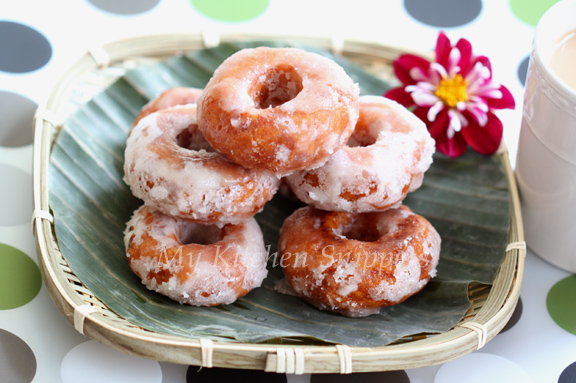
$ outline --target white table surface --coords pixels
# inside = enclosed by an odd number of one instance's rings
[[[314,36],[332,36],[348,39],[373,41],[423,51],[433,49],[438,30],[444,30],[453,41],[462,37],[471,41],[475,53],[490,57],[495,78],[510,89],[516,99],[517,109],[496,112],[505,125],[504,136],[513,166],[517,151],[525,72],[536,20],[541,13],[555,1],[478,0],[474,1],[424,0],[289,1],[213,1],[224,4],[208,17],[201,1],[187,0],[98,0],[4,1],[0,2],[0,200],[0,382],[184,382],[209,380],[191,380],[196,367],[159,363],[122,354],[81,335],[66,321],[53,303],[44,285],[40,283],[34,238],[30,229],[32,190],[32,120],[35,108],[45,100],[68,67],[92,46],[138,35],[175,32],[236,33],[246,32]],[[561,313],[547,309],[547,301],[559,296],[566,300],[565,312],[574,312],[576,304],[574,276],[550,265],[528,251],[520,303],[509,326],[482,349],[445,364],[405,371],[393,378],[385,373],[342,376],[350,382],[383,381],[422,383],[501,382],[576,383],[576,324],[567,324]],[[328,381],[325,376],[309,375],[286,375],[288,382]],[[229,13],[244,19],[231,21],[224,20]],[[240,7],[247,12],[227,12],[228,7]],[[262,376],[262,381],[273,381],[271,377]]]

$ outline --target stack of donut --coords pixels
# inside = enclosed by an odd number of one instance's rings
[[[250,170],[229,161],[213,150],[198,129],[196,98],[189,98],[200,90],[190,88],[174,88],[165,92],[143,108],[130,132],[125,152],[124,178],[134,194],[145,202],[134,212],[123,235],[130,267],[147,287],[183,304],[210,306],[231,303],[260,285],[267,274],[266,264],[267,256],[260,227],[253,217],[275,193],[278,187],[278,178],[264,171]]]
[[[288,175],[285,179],[292,192],[308,206],[296,210],[285,222],[280,233],[279,251],[285,279],[277,283],[277,290],[296,295],[322,309],[338,312],[346,316],[361,317],[377,313],[383,307],[397,304],[420,291],[435,274],[439,258],[441,239],[434,227],[424,218],[414,213],[401,203],[407,194],[421,187],[424,173],[431,164],[434,151],[434,142],[422,121],[396,102],[379,96],[360,96],[359,120],[348,142],[321,167]]]
[[[318,307],[351,316],[363,316],[378,312],[381,307],[398,303],[422,289],[435,272],[440,248],[440,238],[430,223],[401,204],[402,200],[421,185],[424,173],[431,164],[434,144],[423,123],[399,104],[379,96],[360,96],[358,87],[339,65],[325,57],[298,49],[262,47],[238,51],[220,65],[204,89],[182,88],[169,89],[144,107],[131,128],[125,153],[124,178],[134,195],[145,202],[127,223],[125,242],[130,266],[146,286],[181,303],[206,306],[231,303],[261,284],[266,275],[267,255],[261,231],[254,217],[274,195],[282,182],[306,205],[288,217],[281,228],[278,255],[286,278],[276,285],[277,291],[296,295]]]

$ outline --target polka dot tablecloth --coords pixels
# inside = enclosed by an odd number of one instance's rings
[[[528,251],[524,281],[516,311],[505,329],[482,349],[442,365],[401,371],[344,375],[288,375],[238,370],[206,369],[158,362],[125,355],[78,334],[56,308],[42,282],[36,255],[35,241],[30,229],[32,190],[33,115],[38,104],[47,98],[58,79],[90,46],[144,34],[184,32],[294,34],[328,36],[376,41],[417,50],[430,50],[434,45],[438,31],[443,30],[454,40],[463,37],[471,41],[476,52],[490,56],[496,79],[512,90],[518,104],[516,110],[498,112],[505,125],[504,137],[514,163],[519,132],[522,95],[535,24],[555,0],[391,0],[320,1],[298,0],[282,2],[278,0],[61,0],[0,2],[0,189],[0,382],[128,382],[151,383],[206,382],[396,382],[429,383],[497,382],[576,383],[576,276],[553,267]]]

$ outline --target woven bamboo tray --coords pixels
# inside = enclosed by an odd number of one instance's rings
[[[462,320],[453,329],[441,334],[421,334],[401,339],[389,345],[371,348],[342,345],[298,345],[231,343],[177,337],[142,329],[114,313],[83,285],[60,252],[51,215],[47,175],[50,155],[56,132],[68,115],[122,74],[118,68],[129,68],[139,64],[158,61],[182,52],[218,45],[220,41],[259,40],[275,40],[272,36],[249,35],[204,36],[200,34],[147,36],[120,41],[91,49],[73,65],[57,85],[46,102],[37,111],[35,122],[34,173],[34,206],[33,229],[36,236],[40,268],[47,287],[57,307],[79,332],[101,343],[132,355],[168,362],[209,367],[253,369],[282,373],[343,373],[393,370],[414,368],[443,363],[477,350],[501,331],[512,315],[519,297],[525,261],[525,248],[518,194],[506,147],[502,146],[497,155],[506,173],[511,199],[511,216],[507,251],[493,285],[470,285],[469,295],[472,305]],[[407,50],[373,43],[297,37],[298,41],[340,54],[372,73],[388,81],[392,80],[391,61]]]

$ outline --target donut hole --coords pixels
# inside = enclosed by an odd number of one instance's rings
[[[198,124],[192,124],[186,128],[181,131],[176,137],[176,141],[177,145],[181,147],[189,150],[196,151],[204,150],[210,152],[215,152],[215,151],[202,134],[198,128]]]
[[[178,235],[178,239],[181,244],[186,245],[191,244],[210,245],[218,243],[222,238],[222,229],[215,225],[204,225],[191,222],[186,222],[181,225]]]
[[[302,91],[303,87],[302,79],[294,67],[287,65],[280,65],[269,69],[265,74],[261,75],[252,90],[252,97],[257,108],[264,109],[277,107],[293,99]]]
[[[360,110],[359,117],[354,131],[348,140],[347,146],[352,147],[366,147],[375,144],[378,138],[378,134],[385,126],[386,122],[379,119],[379,115],[375,113],[371,113],[371,107],[362,107]]]
[[[366,242],[373,242],[379,239],[382,235],[379,230],[375,217],[369,213],[357,215],[349,224],[342,228],[343,229],[340,234],[348,239]]]
[[[349,147],[365,147],[373,145],[377,142],[377,137],[364,129],[360,129],[356,128],[356,129],[353,133],[348,140],[346,144]]]

